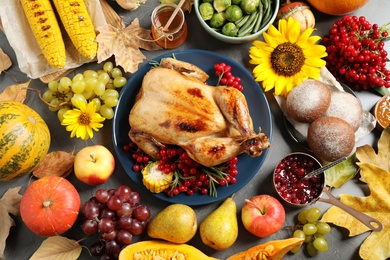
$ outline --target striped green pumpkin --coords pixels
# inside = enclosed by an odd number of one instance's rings
[[[50,145],[50,133],[47,125],[37,112],[20,102],[8,101],[0,101],[0,181],[7,181],[31,173],[37,165],[41,162],[48,152]]]

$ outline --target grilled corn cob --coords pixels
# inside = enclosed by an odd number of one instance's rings
[[[154,193],[159,193],[170,187],[173,177],[173,173],[171,172],[167,174],[163,172],[158,169],[159,162],[152,162],[154,163],[149,163],[142,171],[143,179],[143,183],[145,187],[149,190]]]
[[[64,43],[61,32],[52,7],[49,0],[21,0],[22,6],[35,38],[44,56],[48,62],[52,67],[58,68],[62,68],[65,66],[66,58],[66,52]]]
[[[96,56],[97,50],[97,44],[95,41],[96,35],[93,24],[89,15],[87,9],[85,5],[84,0],[52,0],[63,24],[65,29],[77,51],[84,57],[88,59],[92,59]]]

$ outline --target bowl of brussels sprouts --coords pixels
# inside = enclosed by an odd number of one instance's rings
[[[279,11],[280,0],[194,0],[194,6],[197,17],[201,25],[208,33],[219,40],[224,42],[237,44],[252,41],[258,38],[275,20]]]

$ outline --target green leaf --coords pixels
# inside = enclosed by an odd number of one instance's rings
[[[354,154],[350,156],[345,161],[325,171],[325,175],[326,183],[329,187],[339,188],[344,184],[355,176],[358,170],[358,167],[355,162],[355,154]]]
[[[372,88],[376,91],[381,95],[384,96],[388,94],[390,94],[390,89],[385,87],[378,87],[376,86]]]
[[[29,260],[76,260],[80,256],[82,249],[81,245],[77,241],[69,239],[65,237],[59,236],[50,237],[43,241],[41,245],[37,250],[32,256]]]

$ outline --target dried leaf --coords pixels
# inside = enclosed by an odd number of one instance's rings
[[[9,214],[16,216],[20,215],[19,207],[22,196],[19,192],[21,188],[20,186],[14,188],[8,189],[0,200],[0,259],[5,259],[4,252],[6,244],[6,240],[9,234],[10,228],[16,224]]]
[[[32,173],[35,177],[40,178],[47,176],[53,176],[66,177],[72,172],[74,163],[74,151],[69,153],[62,151],[55,151],[47,154],[43,160],[38,166]]]
[[[358,172],[358,168],[355,162],[355,155],[353,154],[345,161],[325,171],[326,184],[330,187],[339,188],[348,181],[354,177],[357,173]]]
[[[8,55],[3,52],[2,48],[0,48],[0,74],[4,71],[8,69],[12,64],[12,63]]]
[[[383,131],[378,143],[378,153],[376,154],[373,148],[366,145],[357,148],[356,152],[357,158],[361,161],[357,163],[360,168],[361,180],[367,183],[371,195],[364,197],[358,197],[347,194],[340,194],[340,201],[345,204],[374,218],[380,221],[383,225],[383,230],[379,232],[372,232],[360,246],[359,254],[362,259],[386,259],[390,257],[390,220],[389,216],[390,208],[390,172],[388,167],[390,159],[390,126]],[[355,236],[363,233],[369,230],[366,226],[344,211],[336,206],[332,206],[323,216],[322,221],[326,221],[345,228],[349,230],[351,236]]]
[[[108,25],[96,28],[99,33],[96,38],[98,45],[97,58],[99,63],[104,61],[113,55],[115,56],[115,63],[123,68],[125,72],[135,73],[138,69],[138,65],[146,58],[139,49],[141,48],[147,50],[156,50],[162,48],[158,45],[157,45],[151,36],[150,30],[144,29],[139,26],[139,22],[136,17],[131,24],[125,28],[116,28],[108,24]]]
[[[77,241],[69,239],[65,237],[59,236],[50,237],[43,241],[41,245],[37,250],[32,256],[29,260],[69,260],[76,259],[80,256],[82,249],[81,245]]]
[[[26,98],[28,85],[30,84],[31,80],[28,81],[22,84],[13,85],[6,88],[0,95],[0,101],[15,101],[23,103],[25,99]]]

